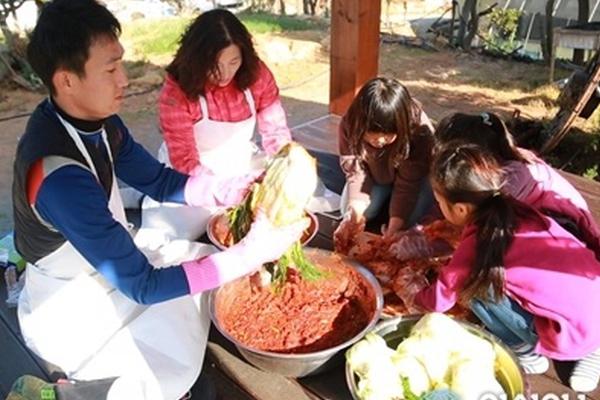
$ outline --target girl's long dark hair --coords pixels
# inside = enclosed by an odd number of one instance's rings
[[[256,81],[259,69],[259,59],[253,46],[251,34],[236,16],[228,10],[216,9],[200,14],[188,27],[180,40],[180,45],[172,62],[167,66],[166,70],[176,81],[189,99],[195,99],[203,93],[211,75],[217,73],[218,54],[229,45],[237,45],[241,51],[242,63],[234,78],[239,89],[244,90]]]
[[[477,144],[489,152],[501,163],[513,160],[527,163],[531,163],[535,160],[531,153],[522,151],[516,146],[514,138],[502,120],[498,115],[491,113],[472,114],[456,113],[445,117],[440,121],[434,134],[435,143],[434,152],[436,152],[448,142],[458,140],[468,143]]]
[[[501,167],[495,157],[488,151],[480,146],[459,141],[450,141],[436,151],[431,170],[431,179],[434,190],[450,203],[469,203],[475,206],[471,221],[477,226],[476,241],[476,253],[470,275],[461,291],[460,299],[464,304],[474,297],[490,300],[490,287],[493,300],[498,300],[502,295],[504,287],[504,256],[512,242],[518,219],[527,215],[532,208],[500,193],[503,180]]]
[[[390,160],[394,168],[402,161],[408,158],[410,151],[411,132],[419,120],[422,111],[420,106],[411,96],[406,88],[397,79],[379,77],[372,79],[365,83],[353,100],[345,116],[345,122],[350,134],[348,140],[351,152],[364,160],[367,150],[363,138],[366,131],[396,134],[398,138],[387,148],[393,155]]]

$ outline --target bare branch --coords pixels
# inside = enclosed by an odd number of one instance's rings
[[[22,5],[24,4],[25,0],[0,0],[0,16],[5,17],[12,13],[14,14],[17,9]]]

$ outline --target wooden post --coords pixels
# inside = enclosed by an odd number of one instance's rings
[[[556,31],[554,31],[553,34],[552,45],[550,49],[550,63],[549,84],[553,84],[554,80],[555,64],[556,55],[557,51],[557,44],[559,40],[559,36],[560,34]]]
[[[366,81],[376,76],[378,71],[379,41],[379,35],[381,12],[381,0],[332,0],[331,33],[330,69],[330,112],[334,114],[343,115],[349,106],[355,94]]]

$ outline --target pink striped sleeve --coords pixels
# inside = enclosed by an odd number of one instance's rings
[[[160,95],[159,102],[159,118],[161,130],[169,153],[170,162],[175,169],[183,173],[190,173],[193,169],[199,165],[199,159],[193,135],[193,125],[200,117],[200,112],[198,102],[190,102],[174,80],[168,75]]]
[[[260,66],[259,76],[256,82],[252,85],[251,90],[256,105],[257,113],[257,117],[258,131],[262,139],[263,149],[269,154],[275,154],[282,146],[291,141],[291,134],[287,124],[287,120],[286,115],[279,97],[279,90],[271,72],[265,64],[261,62]]]

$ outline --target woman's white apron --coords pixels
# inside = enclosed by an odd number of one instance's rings
[[[109,399],[135,398],[176,400],[189,390],[199,375],[203,361],[210,322],[205,296],[187,296],[150,306],[137,304],[112,287],[83,257],[68,241],[54,252],[26,268],[26,284],[21,294],[18,311],[21,328],[27,345],[39,356],[61,368],[70,379],[91,380],[113,377],[120,377],[112,387]],[[114,218],[127,229],[127,224],[113,169],[113,182],[108,206]],[[88,163],[87,167],[98,177],[90,156],[74,127],[58,117]],[[109,155],[111,154],[104,130],[102,136]],[[181,254],[184,259],[188,259],[189,254]]]
[[[245,89],[244,94],[252,115],[245,120],[234,122],[213,121],[209,118],[207,100],[201,95],[199,101],[203,117],[193,125],[194,141],[199,158],[200,165],[211,170],[217,175],[225,177],[232,177],[246,174],[254,168],[264,168],[266,160],[263,154],[257,151],[257,147],[252,140],[256,123],[256,107],[250,89]],[[142,229],[138,243],[153,242],[159,242],[162,235],[168,240],[174,238],[193,240],[204,234],[209,217],[218,210],[211,208],[185,206],[169,203],[159,203],[146,197],[142,205]],[[171,165],[166,146],[163,142],[158,154],[158,159],[167,165]]]

